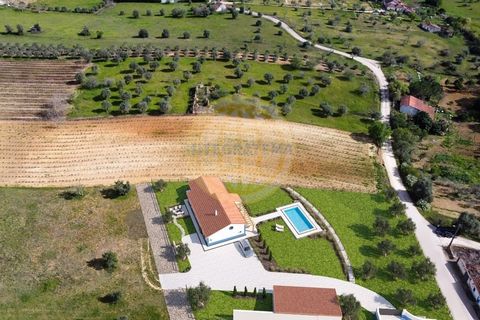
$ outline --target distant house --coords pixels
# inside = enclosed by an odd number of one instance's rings
[[[457,260],[457,264],[461,272],[472,295],[475,300],[478,307],[480,307],[480,251],[472,249],[460,247],[453,247],[452,251],[454,255]]]
[[[435,109],[432,107],[428,105],[422,100],[410,95],[411,96],[405,96],[401,99],[400,104],[400,112],[413,116],[417,114],[417,113],[421,111],[425,112],[429,115],[432,120],[435,118]]]
[[[383,3],[385,10],[390,11],[394,11],[396,12],[405,14],[410,13],[414,13],[414,9],[405,4],[403,1],[399,0],[384,0]]]
[[[329,288],[299,287],[293,286],[273,286],[273,311],[234,310],[233,315],[233,320],[342,320],[342,312],[340,307],[335,289]]]
[[[228,5],[221,1],[215,1],[211,6],[212,10],[215,12],[227,12],[230,8]]]
[[[174,0],[161,0],[161,3],[165,4],[170,3],[175,3],[178,1]]]
[[[442,31],[442,28],[439,26],[435,24],[424,22],[422,22],[419,27],[425,31],[433,33],[438,33]]]
[[[242,204],[239,194],[229,193],[220,179],[216,177],[203,176],[189,182],[189,187],[191,189],[187,191],[188,202],[193,212],[193,217],[197,223],[207,246],[211,246],[246,235],[246,228],[248,224],[246,218],[247,213]]]

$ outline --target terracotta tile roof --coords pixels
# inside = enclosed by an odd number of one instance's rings
[[[245,219],[238,208],[235,202],[242,202],[238,194],[229,193],[220,179],[216,177],[203,176],[189,182],[190,189],[187,193],[187,196],[204,236],[208,237],[213,234],[231,224],[246,224]]]
[[[328,316],[342,316],[342,312],[340,307],[335,289],[329,288],[314,288],[306,287],[284,286],[273,286],[273,296],[274,312],[277,313],[305,315]]]
[[[427,112],[425,113],[429,114],[432,119],[434,119],[435,115],[435,109],[432,107],[428,105],[422,100],[410,95],[402,97],[400,104],[401,106],[404,105],[409,106],[420,111]]]

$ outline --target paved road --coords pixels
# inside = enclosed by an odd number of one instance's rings
[[[304,274],[283,273],[266,271],[256,257],[244,258],[235,243],[220,247],[213,250],[204,251],[199,241],[197,233],[185,236],[182,241],[188,245],[192,252],[189,258],[192,268],[188,273],[181,273],[160,274],[160,281],[164,290],[171,290],[183,288],[187,286],[196,286],[202,280],[214,290],[232,290],[235,285],[240,292],[246,286],[251,292],[255,286],[257,291],[264,287],[268,290],[272,290],[273,285],[291,285],[311,287],[326,287],[335,288],[338,294],[354,294],[360,302],[364,308],[372,312],[378,307],[391,308],[392,306],[385,298],[370,290],[350,282],[334,278]]]
[[[451,312],[454,319],[463,320],[476,319],[475,313],[472,307],[471,303],[462,287],[460,279],[456,279],[452,271],[452,267],[443,252],[441,240],[432,232],[430,223],[424,218],[413,204],[399,175],[397,163],[394,157],[390,140],[382,148],[382,154],[384,163],[391,185],[396,191],[400,199],[407,207],[406,214],[417,224],[416,234],[417,238],[424,253],[435,265],[437,269],[436,280],[443,294],[446,298],[447,304]],[[375,76],[379,85],[381,97],[381,107],[382,121],[388,124],[391,108],[391,103],[388,97],[388,83],[384,74],[378,62],[370,59],[359,57],[354,57],[350,54],[320,45],[315,45],[315,48],[335,54],[354,59],[371,70]],[[307,41],[286,24],[282,22],[282,28],[295,39],[301,42]],[[263,15],[262,17],[275,23],[281,22],[280,20],[271,16]],[[254,11],[252,14],[257,15]]]

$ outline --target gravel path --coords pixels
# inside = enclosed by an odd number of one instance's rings
[[[147,183],[148,184],[138,184],[136,187],[139,200],[144,218],[149,239],[158,273],[162,274],[178,272],[178,269],[173,249],[170,243],[164,222],[163,221],[155,195],[151,185]]]
[[[158,274],[178,273],[178,268],[175,257],[161,214],[156,197],[151,184],[147,183],[137,185],[136,188],[147,230]],[[183,320],[194,319],[187,297],[185,289],[177,289],[175,290],[164,290],[164,295],[170,319],[175,320]],[[182,231],[181,226],[178,225]]]
[[[171,320],[182,320],[195,319],[190,307],[185,289],[175,289],[173,290],[165,290],[164,295],[169,315]]]

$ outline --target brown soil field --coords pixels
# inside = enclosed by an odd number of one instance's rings
[[[72,95],[75,88],[72,84],[75,78],[75,74],[79,71],[84,68],[84,64],[73,61],[60,60],[44,61],[27,60],[23,61],[15,60],[0,60],[0,89],[0,120],[18,119],[23,120],[41,119],[42,115],[53,104],[60,108],[68,108],[67,99]]]
[[[168,180],[186,180],[202,175],[216,175],[227,181],[238,182],[340,189],[367,192],[375,190],[373,168],[374,146],[349,133],[336,130],[275,120],[258,120],[216,116],[169,116],[165,117],[138,117],[68,121],[55,123],[39,121],[0,121],[0,185],[33,187],[85,185],[109,185],[120,178],[135,183],[161,178]]]

